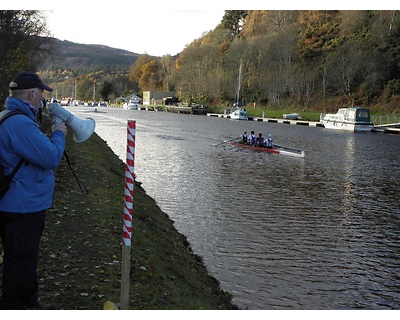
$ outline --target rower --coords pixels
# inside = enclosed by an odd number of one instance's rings
[[[257,138],[258,146],[263,147],[264,147],[264,138],[262,137],[262,133],[259,133],[259,137]]]
[[[266,143],[267,148],[273,148],[273,139],[271,134],[268,134],[268,137]]]
[[[254,131],[251,131],[251,136],[250,134],[249,141],[250,145],[255,145],[256,143],[256,138],[254,134]]]
[[[248,135],[247,137],[247,131],[245,131],[242,136],[242,142],[243,144],[247,144]]]

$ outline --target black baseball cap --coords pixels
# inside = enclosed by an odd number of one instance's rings
[[[32,72],[20,72],[12,81],[9,85],[9,89],[12,90],[19,90],[24,89],[39,88],[51,92],[54,90],[53,89],[45,85],[37,74]]]

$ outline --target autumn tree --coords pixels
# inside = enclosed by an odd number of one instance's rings
[[[138,83],[140,88],[144,91],[157,91],[162,90],[162,81],[161,70],[159,62],[155,59],[154,59],[143,65],[141,69],[142,73],[139,79]]]
[[[130,82],[135,85],[136,83],[139,87],[139,80],[141,77],[143,73],[142,67],[152,60],[152,58],[147,54],[143,54],[139,56],[135,62],[135,64],[130,68],[129,75],[128,77]]]

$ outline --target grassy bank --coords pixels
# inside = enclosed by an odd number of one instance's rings
[[[95,134],[84,143],[76,144],[72,139],[72,134],[69,130],[67,141],[67,152],[73,168],[83,187],[82,192],[64,158],[56,171],[56,188],[53,207],[48,212],[48,219],[41,247],[41,256],[39,268],[41,298],[43,303],[52,305],[57,309],[103,309],[103,303],[109,300],[117,304],[120,300],[122,222],[124,202],[124,185],[125,165],[112,151],[103,140]],[[154,310],[159,309],[191,310],[204,309],[235,309],[230,294],[220,289],[218,281],[209,275],[200,257],[193,253],[186,238],[176,231],[171,220],[145,192],[136,181],[134,189],[134,208],[131,259],[130,288],[130,309]]]

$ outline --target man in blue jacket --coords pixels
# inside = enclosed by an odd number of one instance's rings
[[[35,118],[43,104],[43,90],[54,91],[44,84],[37,74],[29,72],[20,72],[9,85],[10,94],[5,103],[5,109],[1,114],[14,110],[19,110],[22,114],[14,115],[3,122],[0,126],[0,164],[4,169],[6,175],[10,174],[22,157],[25,161],[14,177],[7,192],[0,201],[0,234],[4,252],[3,272],[0,303],[0,309],[36,309],[40,308],[38,301],[38,289],[37,268],[39,245],[46,219],[46,210],[51,207],[55,184],[55,180],[53,171],[59,164],[62,158],[65,147],[66,126],[64,122],[53,126],[51,136],[47,137],[39,128]]]

